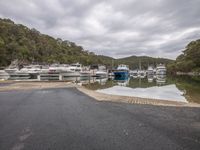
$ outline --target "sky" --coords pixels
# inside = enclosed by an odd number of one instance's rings
[[[45,34],[51,35],[55,38],[60,38],[74,42],[78,45],[80,45],[85,49],[96,53],[97,54],[111,56],[115,58],[119,58],[133,55],[142,56],[147,55],[145,56],[161,57],[175,59],[184,49],[189,42],[200,38],[200,0],[0,0],[0,18],[9,18],[19,24],[27,25],[30,28],[34,28]]]

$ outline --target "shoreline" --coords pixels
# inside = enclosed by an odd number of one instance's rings
[[[47,89],[58,88],[62,88],[73,87],[77,89],[79,91],[87,95],[88,96],[93,98],[98,101],[117,102],[123,103],[136,104],[153,105],[162,106],[166,106],[185,107],[200,107],[200,104],[188,102],[189,103],[173,101],[156,99],[146,98],[137,97],[131,96],[123,96],[106,94],[102,93],[92,90],[88,89],[85,87],[78,84],[74,84],[73,82],[61,81],[0,81],[0,92],[14,91],[27,90]]]

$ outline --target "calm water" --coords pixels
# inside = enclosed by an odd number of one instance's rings
[[[98,92],[115,95],[130,96],[134,96],[146,98],[151,98],[167,100],[175,101],[188,102],[193,102],[200,103],[200,77],[180,76],[176,77],[162,76],[159,76],[155,77],[136,78],[118,79],[93,79],[93,82],[90,83],[85,85],[88,88],[93,90],[97,90],[97,93]]]

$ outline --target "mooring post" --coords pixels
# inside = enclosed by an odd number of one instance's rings
[[[59,74],[59,79],[61,82],[63,78],[61,74]]]
[[[37,76],[38,81],[42,80],[41,79],[41,77],[39,73]]]

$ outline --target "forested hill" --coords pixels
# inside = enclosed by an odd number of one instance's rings
[[[85,50],[81,47],[72,42],[68,41],[64,41],[61,39],[55,39],[50,36],[42,34],[35,29],[30,29],[25,26],[20,24],[16,24],[12,21],[8,19],[0,19],[0,66],[5,66],[9,65],[11,61],[17,59],[21,61],[22,63],[26,62],[53,63],[53,62],[68,63],[79,62],[86,65],[93,63],[97,64],[98,63],[103,63],[102,59],[105,57],[98,58],[94,53]]]
[[[168,71],[174,73],[178,71],[183,72],[200,72],[200,39],[198,39],[198,40],[190,42],[186,47],[182,54],[178,56],[174,62],[168,65]]]
[[[25,26],[20,24],[16,24],[9,19],[0,19],[0,66],[7,66],[14,60],[19,60],[19,62],[24,63],[38,62],[39,63],[72,63],[79,62],[85,65],[96,64],[102,64],[109,65],[113,64],[115,66],[122,63],[126,64],[130,66],[130,68],[138,68],[140,59],[142,66],[146,68],[150,64],[165,63],[169,63],[171,60],[161,58],[141,57],[134,56],[121,59],[114,59],[110,57],[101,55],[96,55],[92,52],[86,51],[82,47],[77,45],[73,42],[68,41],[60,39],[56,39],[50,36],[41,33],[35,29],[30,29]]]

